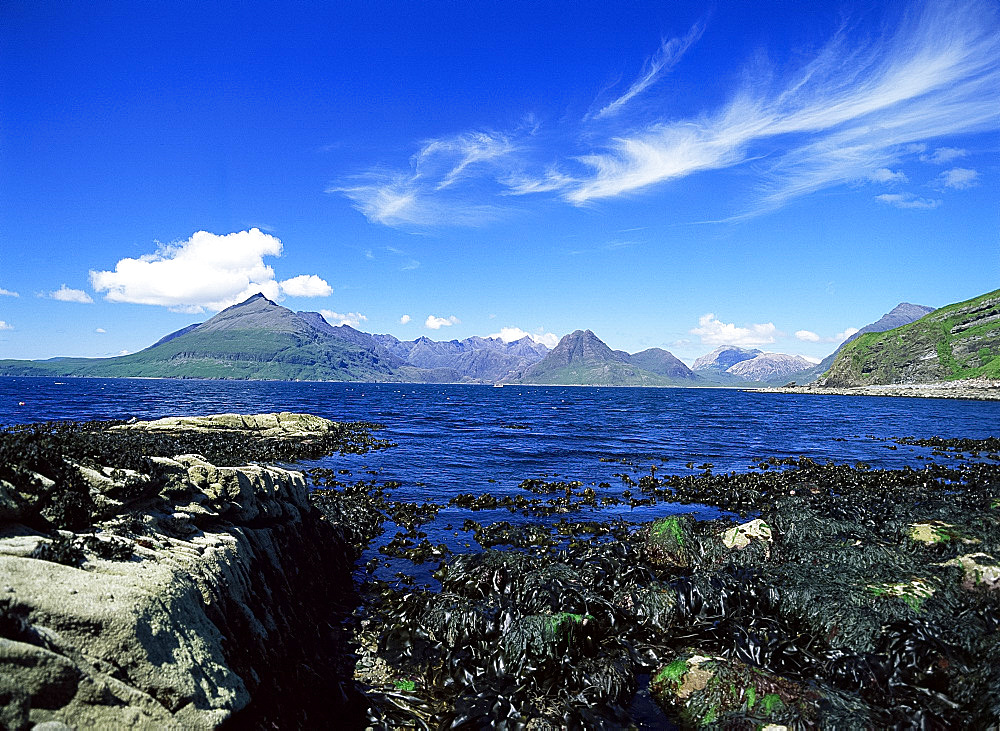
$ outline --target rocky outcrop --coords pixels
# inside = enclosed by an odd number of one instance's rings
[[[899,384],[920,384],[962,379],[984,378],[994,380],[1000,379],[1000,289],[966,301],[943,307],[910,324],[882,333],[869,333],[844,346],[819,385],[834,388]]]
[[[144,471],[69,462],[90,490],[94,516],[91,531],[47,530],[20,487],[0,481],[0,611],[0,726],[18,730],[54,720],[74,727],[211,729],[223,723],[251,727],[352,726],[353,688],[345,631],[340,622],[357,604],[350,573],[353,559],[334,527],[311,508],[301,472],[263,465],[217,466],[198,454],[149,457]],[[167,420],[127,426],[140,432],[239,431],[245,439],[303,439],[324,432],[331,423],[315,417],[270,414],[248,417],[235,415]],[[41,474],[34,484],[44,487]]]

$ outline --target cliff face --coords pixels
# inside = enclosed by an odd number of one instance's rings
[[[1000,379],[1000,289],[969,300],[938,309],[914,322],[882,333],[868,333],[848,344],[842,349],[820,385],[834,387],[927,383],[970,378]]]
[[[334,527],[311,508],[301,472],[257,465],[217,466],[198,454],[151,457],[140,470],[65,461],[91,494],[91,528],[56,532],[29,492],[58,488],[44,473],[26,474],[23,464],[7,471],[18,484],[0,479],[0,725],[17,730],[47,721],[94,727],[211,728],[227,721],[242,726],[352,726],[352,685],[343,619],[357,604],[351,579],[351,557]],[[197,426],[161,425],[156,437]]]

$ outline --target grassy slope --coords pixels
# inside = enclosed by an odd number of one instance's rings
[[[881,333],[867,333],[845,346],[825,376],[829,385],[878,384],[900,382],[906,375],[907,368],[917,368],[926,375],[925,380],[955,380],[982,377],[1000,380],[1000,289],[966,301],[943,307],[910,324]],[[919,353],[937,353],[937,366],[913,364]],[[970,309],[981,320],[996,318],[957,332],[952,330],[970,320]],[[973,338],[979,341],[970,345]]]
[[[353,380],[382,381],[397,380],[388,365],[377,361],[369,354],[350,347],[336,340],[261,330],[235,330],[210,333],[191,333],[132,355],[106,359],[68,359],[38,362],[18,361],[0,361],[0,375],[32,375],[112,377],[145,377],[308,380],[348,381]]]

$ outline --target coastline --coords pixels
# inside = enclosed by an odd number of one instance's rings
[[[754,388],[743,388],[745,392],[764,393],[784,393],[851,396],[870,396],[984,400],[1000,400],[1000,382],[983,379],[961,381],[911,384],[892,384],[846,387],[797,386]]]

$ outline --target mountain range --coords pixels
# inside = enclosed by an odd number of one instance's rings
[[[692,369],[664,349],[654,348],[633,354],[611,349],[590,330],[578,330],[563,337],[552,350],[528,337],[508,343],[499,338],[470,337],[463,340],[434,341],[424,337],[404,342],[391,335],[371,335],[346,325],[332,326],[318,312],[294,312],[258,294],[201,322],[168,334],[141,352],[112,358],[60,358],[43,361],[0,361],[0,375],[209,378],[391,382],[426,382],[644,386],[730,386],[783,385],[792,380],[803,384],[823,375],[831,384],[865,379],[843,364],[845,353],[858,363],[862,352],[890,350],[876,336],[926,319],[933,308],[903,303],[850,338],[819,367],[800,357],[724,345],[694,361]],[[977,351],[954,373],[985,365],[993,346],[988,340],[985,355]],[[880,377],[898,377],[889,366],[878,366]],[[968,333],[981,333],[978,321],[959,340],[970,343]],[[912,373],[931,375],[942,372],[917,366]],[[952,312],[949,307],[934,314]]]

